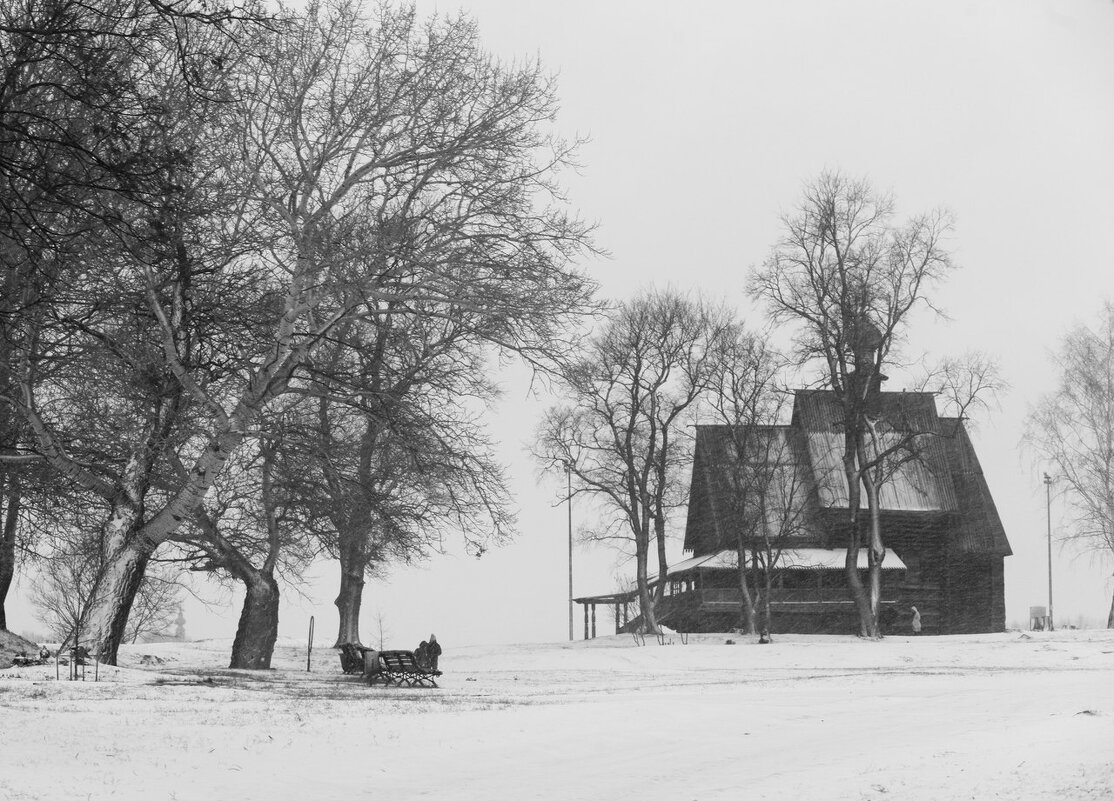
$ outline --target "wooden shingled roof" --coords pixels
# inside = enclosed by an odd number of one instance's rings
[[[947,448],[950,470],[956,492],[959,513],[957,522],[952,531],[952,548],[959,553],[981,553],[1005,556],[1012,554],[1012,550],[974,448],[962,421],[956,418],[940,418],[945,430],[944,442]]]
[[[883,446],[912,436],[910,449],[894,464],[880,494],[882,511],[948,519],[953,552],[1009,555],[1010,547],[970,439],[960,419],[938,417],[932,393],[881,393],[879,436]],[[819,510],[847,507],[847,488],[841,462],[843,446],[841,410],[832,392],[797,391],[791,425],[758,427],[759,441],[781,443],[780,452],[800,475],[805,492],[800,500],[802,540],[815,537],[821,524]],[[733,501],[731,480],[727,475],[735,452],[733,431],[727,426],[698,426],[684,547],[698,555],[733,545],[736,531],[744,524],[744,511]]]
[[[918,512],[951,512],[959,510],[950,472],[944,434],[932,393],[880,393],[877,415],[877,441],[867,446],[881,452],[900,446],[888,462],[886,479],[880,490],[880,506],[883,511]],[[793,419],[807,440],[809,456],[819,493],[818,502],[822,508],[848,508],[848,488],[842,462],[844,448],[842,410],[833,393],[824,391],[802,390],[796,393]],[[860,501],[861,508],[867,508],[865,495]]]
[[[728,425],[702,425],[697,427],[695,452],[684,548],[700,554],[734,544],[737,531],[748,527],[747,516],[755,514],[755,504],[740,503],[734,488],[732,472],[739,470],[738,447],[742,445],[753,454],[763,454],[774,461],[774,474],[770,481],[773,497],[767,499],[765,525],[772,529],[789,525],[796,527],[795,535],[803,539],[818,539],[818,514],[814,507],[816,492],[802,440],[792,426],[760,426],[752,429],[746,440],[736,437]]]

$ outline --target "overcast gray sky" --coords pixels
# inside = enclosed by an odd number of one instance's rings
[[[477,20],[490,51],[503,58],[537,57],[559,76],[560,131],[592,137],[581,153],[584,173],[565,177],[572,205],[599,224],[598,241],[613,257],[588,264],[609,298],[624,298],[651,284],[702,291],[731,303],[757,325],[763,321],[741,292],[748,269],[762,260],[779,234],[779,215],[793,206],[803,183],[824,169],[839,169],[894,192],[901,217],[945,205],[958,219],[951,249],[961,268],[936,294],[950,321],[919,320],[909,349],[938,355],[976,348],[997,356],[1012,389],[974,431],[975,444],[1015,553],[1006,566],[1007,618],[1017,622],[1046,597],[1044,492],[1036,469],[1018,452],[1022,420],[1030,405],[1055,384],[1051,353],[1068,327],[1094,318],[1104,297],[1114,299],[1114,6],[1110,0],[816,0],[664,2],[474,0],[460,3],[419,2],[421,11],[467,9]],[[450,644],[561,639],[567,635],[565,509],[552,506],[557,483],[541,478],[524,450],[542,404],[529,398],[522,375],[507,373],[507,398],[492,417],[521,507],[521,538],[479,560],[449,555],[367,585],[364,627],[370,633],[379,610],[396,645],[436,632]],[[1061,622],[1082,615],[1099,622],[1109,604],[1111,570],[1058,550],[1055,556],[1056,612]],[[335,636],[335,569],[325,565],[306,599],[285,602],[281,633],[303,634],[309,614],[316,614],[319,639]],[[615,555],[582,547],[576,551],[576,594],[612,590]],[[239,600],[220,621],[187,606],[187,627],[193,635],[233,635]]]
[[[1067,327],[1094,317],[1103,298],[1114,298],[1114,9],[1110,0],[894,2],[890,0],[754,2],[489,2],[460,4],[475,15],[492,52],[508,58],[535,54],[560,75],[561,130],[589,135],[583,175],[568,182],[573,203],[600,224],[599,241],[614,257],[591,265],[608,296],[624,297],[653,281],[721,296],[760,324],[741,291],[748,269],[762,260],[779,234],[779,215],[794,205],[803,182],[828,167],[864,176],[896,195],[901,216],[946,205],[958,218],[952,248],[961,269],[937,293],[950,321],[921,320],[911,334],[910,350],[939,355],[977,348],[997,356],[1013,389],[1001,399],[1001,411],[978,422],[975,443],[1016,555],[1007,560],[1007,610],[1018,621],[1046,597],[1045,509],[1039,474],[1018,451],[1022,420],[1030,405],[1055,382],[1051,351]],[[429,610],[429,618],[469,639],[560,638],[564,632],[564,510],[550,508],[554,485],[535,486],[533,467],[521,451],[537,412],[514,384],[498,418],[522,506],[523,535],[517,544],[477,562],[432,562],[421,575],[399,574],[384,590],[383,607],[412,583],[421,587],[411,598],[434,597],[435,587],[451,588],[460,602]],[[1087,615],[1099,621],[1109,604],[1110,572],[1066,553],[1054,555],[1058,617]],[[577,594],[609,590],[613,556],[578,551]]]

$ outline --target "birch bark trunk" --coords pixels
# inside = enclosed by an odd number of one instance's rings
[[[145,574],[146,567],[152,551],[139,546],[136,538],[120,533],[109,535],[104,554],[104,561],[94,601],[85,629],[91,633],[100,661],[116,666],[119,648],[123,641],[126,627],[134,600]]]
[[[881,569],[886,553],[882,542],[878,490],[875,482],[869,471],[863,473],[863,482],[866,489],[869,513],[869,546],[868,554],[870,623],[871,637],[880,637],[879,620],[881,597]]]
[[[859,450],[857,438],[850,430],[845,436],[845,450],[843,458],[844,472],[848,487],[848,540],[845,564],[845,572],[851,594],[859,615],[861,637],[874,637],[870,601],[858,570],[858,555],[860,547],[860,516],[861,490],[857,456]]]

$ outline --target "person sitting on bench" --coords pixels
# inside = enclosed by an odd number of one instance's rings
[[[379,651],[372,648],[363,650],[363,675],[365,679],[371,679],[376,676],[381,672],[381,667],[379,657]]]

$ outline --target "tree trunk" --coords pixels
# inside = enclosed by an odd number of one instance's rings
[[[232,650],[229,669],[269,669],[278,632],[279,606],[280,595],[277,582],[273,576],[263,571],[254,570],[237,576],[245,583],[246,593]]]
[[[15,550],[15,531],[20,495],[16,469],[0,464],[0,553],[0,630],[7,630],[5,604],[14,576]],[[0,332],[0,395],[6,396],[15,391],[11,373],[15,317],[12,313],[17,302],[17,288],[21,272],[17,266],[20,260],[20,252],[11,245],[11,240],[7,240],[8,246],[5,250],[3,264],[3,290],[0,294],[0,322],[4,327]],[[13,448],[17,443],[14,414],[12,404],[6,400],[0,400],[0,447]]]
[[[666,543],[665,520],[663,512],[659,509],[654,518],[655,539],[657,547],[658,567],[658,590],[657,597],[660,598],[664,592],[668,576],[668,568],[666,554]]]
[[[861,500],[860,479],[856,455],[858,451],[856,438],[849,432],[845,438],[844,469],[848,487],[849,522],[847,554],[845,564],[845,572],[851,594],[860,617],[860,634],[864,637],[876,637],[870,606],[870,602],[857,568],[860,537],[859,505]]]
[[[654,599],[649,591],[648,572],[648,551],[649,547],[648,536],[642,535],[636,546],[636,576],[644,628],[646,633],[655,634],[660,633],[654,610]]]
[[[867,470],[863,475],[863,482],[866,489],[869,513],[869,532],[870,530],[868,557],[869,580],[870,626],[873,637],[880,637],[881,571],[886,552],[881,538],[880,512],[877,486],[872,475]]]
[[[96,644],[96,648],[100,661],[110,665],[117,665],[118,650],[123,641],[128,620],[135,597],[143,580],[150,553],[126,539],[122,542],[112,542],[106,550],[105,559],[97,589],[85,629]]]
[[[746,567],[745,558],[739,566],[739,591],[742,595],[739,605],[739,623],[745,633],[750,635],[759,634],[755,622],[754,600],[751,596],[751,588],[746,583]]]
[[[1108,615],[1107,624],[1107,629],[1114,629],[1114,595],[1112,595],[1111,607]]]
[[[756,635],[756,613],[754,604],[747,580],[747,553],[741,532],[737,538],[738,564],[738,577],[741,596],[740,609],[740,623],[746,634],[751,635]]]
[[[761,630],[769,638],[772,631],[772,621],[771,606],[773,574],[771,556],[770,552],[767,549],[766,564],[763,572],[765,593],[761,603],[762,615]]]
[[[344,547],[344,542],[339,550],[340,564],[340,584],[338,594],[334,602],[339,612],[339,628],[337,640],[333,647],[339,647],[346,643],[362,644],[358,633],[362,600],[362,592],[365,585],[365,573],[366,559],[361,548]],[[363,542],[363,534],[358,536]],[[342,532],[341,537],[347,537]]]
[[[21,499],[19,482],[14,472],[8,472],[5,483],[4,471],[0,471],[0,508],[2,512],[0,519],[0,631],[8,628],[5,606],[7,597],[14,578],[15,560],[15,537]]]

